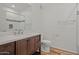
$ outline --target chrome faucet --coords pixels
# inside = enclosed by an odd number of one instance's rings
[[[14,34],[15,35],[19,34],[23,34],[23,30],[21,29],[15,29]]]

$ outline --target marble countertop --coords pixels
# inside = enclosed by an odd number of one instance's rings
[[[32,37],[33,36],[40,35],[40,33],[26,33],[28,34],[16,35],[12,35],[0,36],[0,45],[12,42],[26,38]]]

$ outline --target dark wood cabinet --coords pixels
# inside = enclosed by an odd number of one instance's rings
[[[27,49],[28,50],[27,44],[27,40],[25,39],[20,40],[16,41],[16,55],[24,55],[28,54],[27,51],[28,53]]]
[[[41,40],[40,35],[36,35],[38,36],[34,36],[27,38],[23,38],[25,39],[18,40],[14,42],[9,43],[1,45],[0,46],[0,54],[2,55],[6,54],[4,55],[11,55],[9,54],[14,55],[31,55],[36,52],[39,51],[37,52],[41,52]]]
[[[28,40],[28,55],[31,55],[34,51],[34,39],[32,38],[28,38],[27,42]]]
[[[32,39],[34,39],[34,48],[35,52],[37,50],[39,50],[41,44],[39,36],[36,36]]]
[[[39,37],[41,36],[38,35],[36,36],[35,36],[24,39],[17,41],[16,42],[16,54],[19,55],[30,55],[36,52],[37,52],[37,49],[40,53],[41,51],[40,52],[41,48],[41,42]]]
[[[12,43],[8,43],[6,44],[0,45],[0,55],[14,55],[15,53],[15,42],[10,42]]]

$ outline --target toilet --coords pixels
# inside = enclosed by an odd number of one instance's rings
[[[45,52],[49,52],[50,51],[51,43],[49,40],[41,40],[41,50]]]

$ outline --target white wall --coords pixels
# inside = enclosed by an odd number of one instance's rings
[[[1,6],[0,7],[0,31],[6,31],[5,28],[6,30],[6,26],[5,17],[6,15],[4,10],[3,10]]]
[[[76,35],[77,39],[77,50],[79,53],[79,4],[77,4],[77,8],[78,14],[76,18],[77,20],[76,24],[77,23],[76,31],[77,37]]]
[[[37,4],[31,4],[30,3],[31,7],[30,9],[25,11],[25,12],[22,14],[26,16],[26,20],[25,29],[26,32],[41,32],[42,30],[41,26],[42,26],[41,18],[40,11],[41,13],[40,8],[40,4],[39,3]]]
[[[42,4],[42,10],[41,8],[42,12],[43,28],[42,26],[43,30],[44,39],[50,40],[52,44],[50,45],[53,47],[61,48],[64,49],[72,51],[77,51],[76,44],[76,21],[75,23],[76,19],[75,20],[76,16],[75,18],[76,14],[75,15],[76,11],[75,13],[76,10],[73,11],[73,9],[75,6],[75,4]],[[71,17],[68,18],[68,15],[69,17],[71,13]]]
[[[39,3],[37,4],[32,4],[32,18],[31,16],[32,22],[32,31],[35,32],[41,32],[42,30],[42,20],[41,22],[42,18],[41,20],[41,15],[40,11],[41,13],[40,8],[40,4]]]

